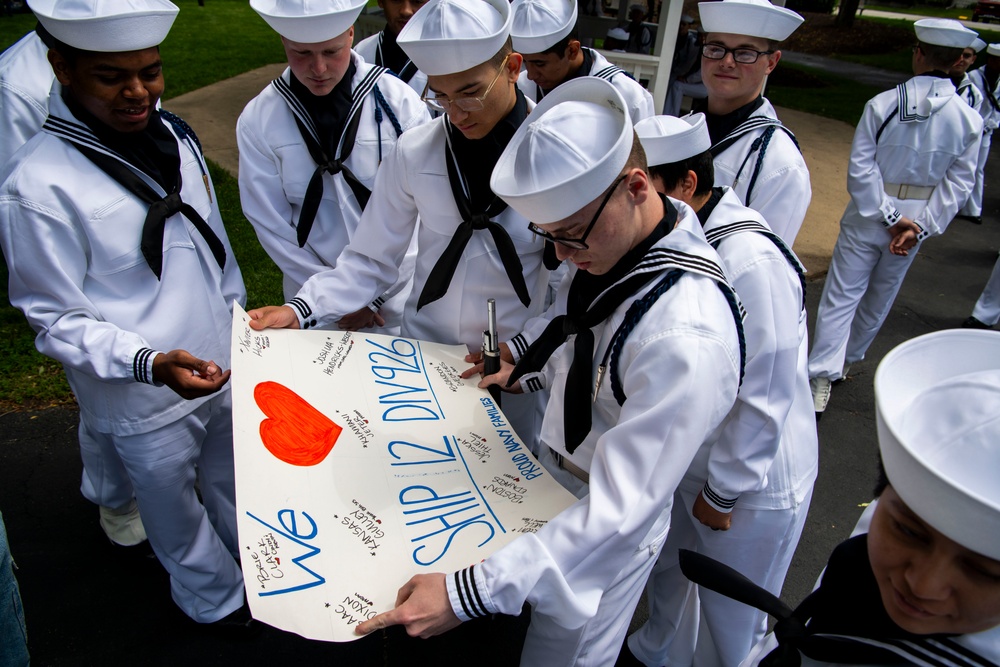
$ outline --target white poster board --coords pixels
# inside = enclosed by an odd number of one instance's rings
[[[242,565],[250,608],[256,619],[315,640],[348,641],[355,639],[354,625],[394,606],[397,591],[413,574],[454,571],[478,562],[522,533],[534,532],[576,500],[539,465],[509,426],[487,392],[458,377],[467,366],[464,346],[447,346],[395,337],[337,331],[251,330],[246,313],[236,305],[232,335],[232,384],[238,523]]]

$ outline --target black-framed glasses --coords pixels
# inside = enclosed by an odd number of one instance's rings
[[[529,222],[528,229],[533,233],[549,241],[563,245],[572,249],[581,250],[589,249],[586,239],[596,223],[620,183],[626,178],[627,174],[622,174],[612,184],[605,195],[603,200],[582,236],[577,239],[556,237],[549,232],[541,228],[534,223]]]
[[[705,44],[702,48],[702,53],[703,57],[713,60],[723,60],[727,54],[731,53],[735,62],[741,64],[752,64],[756,62],[760,55],[769,55],[774,53],[774,50],[758,51],[754,49],[742,47],[730,49],[718,44]]]
[[[428,95],[429,88],[429,84],[425,84],[421,99],[426,105],[435,111],[442,112],[447,112],[453,104],[465,112],[472,112],[484,109],[484,101],[505,70],[509,55],[509,53],[504,59],[497,74],[482,95],[475,97],[462,97],[455,100],[451,100],[446,97],[441,97],[435,94]]]

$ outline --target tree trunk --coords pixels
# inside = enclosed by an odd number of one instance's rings
[[[837,27],[844,29],[850,28],[853,24],[856,13],[861,0],[841,0],[836,22]]]

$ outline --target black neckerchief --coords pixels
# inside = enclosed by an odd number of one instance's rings
[[[723,187],[714,187],[709,198],[703,206],[698,210],[696,214],[701,225],[704,226],[723,196],[724,192]]]
[[[148,175],[162,187],[168,194],[176,191],[179,183],[180,162],[178,145],[174,136],[161,121],[159,113],[155,108],[151,109],[147,125],[142,131],[131,133],[122,133],[105,124],[84,108],[70,93],[69,88],[63,87],[63,99],[74,116],[94,132],[103,144],[126,159],[130,163]]]
[[[315,124],[321,145],[328,155],[336,155],[337,147],[352,104],[352,82],[356,74],[356,67],[352,59],[342,78],[330,92],[323,96],[316,96],[301,82],[297,79],[294,73],[290,73],[290,88],[295,96],[303,105]]]
[[[697,101],[694,105],[693,111],[706,113],[706,121],[712,144],[715,145],[721,141],[746,120],[758,109],[763,105],[764,99],[761,95],[752,101],[727,114],[720,115],[709,113],[707,109],[708,105],[707,98]]]
[[[516,100],[512,110],[502,120],[498,122],[486,136],[479,139],[468,139],[447,121],[452,151],[468,189],[471,207],[474,212],[484,211],[496,197],[488,185],[494,166],[516,131],[527,117],[527,102],[520,90],[515,87]]]
[[[410,59],[398,44],[396,35],[391,32],[387,26],[382,32],[381,36],[381,40],[376,51],[376,64],[388,68],[394,73],[401,76],[405,67],[410,63]]]
[[[560,83],[564,83],[573,79],[589,76],[593,67],[594,58],[592,51],[588,48],[582,47],[581,52],[583,56],[583,61],[580,67],[571,73]],[[540,101],[543,97],[554,89],[543,90],[538,86],[539,93],[536,97],[536,103]]]
[[[516,98],[514,108],[483,139],[469,140],[451,125],[450,118],[443,121],[446,125],[445,158],[450,188],[462,221],[456,228],[454,235],[430,271],[418,298],[417,310],[443,297],[450,287],[452,279],[469,240],[476,231],[486,231],[491,235],[510,283],[522,304],[527,307],[531,301],[516,248],[508,232],[492,219],[507,209],[507,204],[493,193],[489,186],[489,180],[494,166],[515,132],[527,115],[527,103],[522,93],[515,87]]]
[[[585,271],[577,271],[570,286],[566,314],[556,316],[526,351],[510,376],[508,387],[525,374],[540,371],[552,354],[574,334],[573,355],[564,390],[563,421],[566,452],[572,454],[586,438],[592,428],[592,378],[594,358],[594,327],[609,318],[616,309],[659,275],[661,271],[645,271],[628,276],[656,243],[672,230],[677,220],[677,209],[661,195],[665,215],[649,235],[621,258],[606,275],[593,275]]]

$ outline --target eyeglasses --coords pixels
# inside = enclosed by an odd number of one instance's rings
[[[577,250],[584,250],[589,249],[586,239],[596,223],[620,183],[626,178],[627,174],[622,174],[609,188],[603,200],[582,236],[578,239],[564,238],[557,237],[533,223],[529,222],[528,229],[533,233],[549,241]]]
[[[717,44],[705,44],[702,49],[702,53],[703,57],[713,60],[723,60],[727,54],[731,53],[735,62],[741,64],[752,64],[756,62],[760,55],[769,55],[774,53],[774,50],[759,51],[749,48],[740,48],[730,49]]]
[[[429,84],[425,84],[421,99],[424,103],[434,111],[443,112],[447,112],[453,104],[463,111],[470,112],[481,110],[484,108],[484,101],[505,70],[509,54],[504,59],[497,74],[487,88],[483,94],[477,97],[463,97],[455,100],[451,100],[446,97],[437,96],[436,94],[428,95],[429,88]]]

